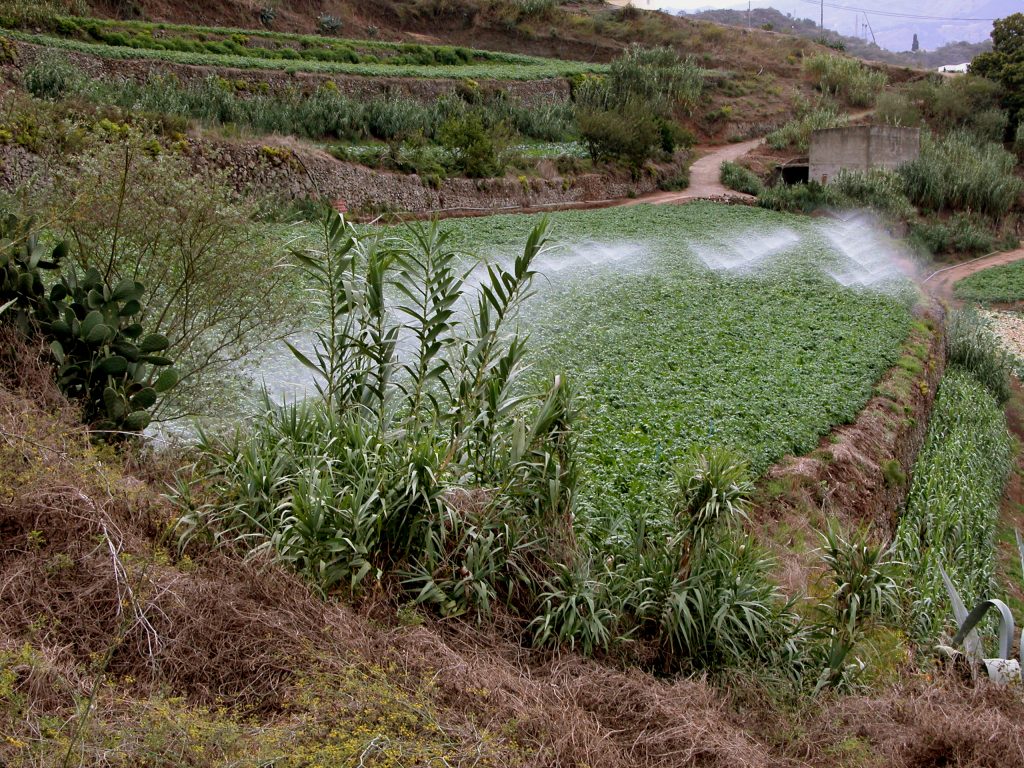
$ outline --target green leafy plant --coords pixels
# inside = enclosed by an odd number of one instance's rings
[[[121,433],[139,432],[148,426],[157,397],[175,387],[179,377],[169,358],[161,355],[170,343],[160,334],[146,334],[142,324],[144,285],[127,279],[111,287],[97,269],[90,269],[81,277],[72,265],[45,283],[43,271],[58,272],[69,251],[63,241],[50,251],[42,246],[32,222],[8,213],[0,225],[0,304],[4,309],[3,322],[13,324],[25,336],[40,335],[50,342],[50,349],[57,364],[56,381],[65,394],[82,404],[84,420],[97,431],[108,433],[113,440]]]
[[[764,183],[751,170],[732,162],[723,162],[720,169],[720,179],[723,185],[730,189],[755,196],[761,194],[764,190]]]
[[[846,663],[849,654],[863,637],[865,626],[872,621],[894,617],[899,607],[900,590],[897,581],[899,565],[894,559],[892,551],[870,542],[863,533],[847,539],[838,527],[830,526],[822,535],[822,562],[826,569],[824,576],[828,599],[819,605],[818,630],[826,641],[823,647],[825,664],[817,681],[816,689],[846,685],[851,675],[860,665]]]
[[[1002,410],[991,390],[970,371],[952,360],[939,389],[926,441],[916,463],[906,509],[895,534],[893,551],[906,568],[906,624],[913,639],[932,646],[950,615],[941,568],[945,568],[969,605],[987,594],[994,570],[995,547],[994,540],[1004,485],[1011,467],[1012,449]],[[970,330],[968,342],[976,331]]]
[[[65,393],[83,403],[85,420],[96,430],[107,432],[137,432],[147,428],[151,419],[150,411],[160,395],[170,391],[178,382],[179,376],[170,359],[162,355],[171,343],[160,334],[146,334],[139,320],[145,313],[141,301],[146,290],[140,282],[125,280],[112,287],[105,284],[98,270],[90,269],[80,278],[72,268],[51,289],[49,299],[54,316],[42,329],[52,339],[50,347],[57,364],[57,381]]]

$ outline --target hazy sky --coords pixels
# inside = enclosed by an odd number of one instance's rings
[[[959,40],[978,41],[988,38],[992,22],[981,20],[1001,17],[1024,9],[1024,0],[928,0],[927,4],[918,0],[825,0],[824,27],[849,35],[856,35],[865,27],[862,11],[867,11],[868,19],[880,45],[895,50],[908,49],[914,32],[919,34],[922,46],[931,49],[943,43]],[[692,11],[713,8],[747,8],[747,0],[633,0],[634,5],[642,8],[661,9],[668,11]],[[817,21],[819,17],[819,4],[817,0],[752,0],[752,7],[772,7],[798,18],[807,18]]]

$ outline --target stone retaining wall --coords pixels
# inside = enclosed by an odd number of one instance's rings
[[[321,73],[291,73],[281,70],[260,70],[188,65],[150,60],[115,60],[66,50],[68,58],[78,70],[95,79],[124,78],[138,82],[144,81],[153,74],[172,75],[184,83],[200,81],[214,75],[245,85],[238,92],[269,90],[276,91],[292,88],[310,93],[326,82],[331,82],[344,94],[363,99],[381,95],[399,95],[425,102],[435,101],[441,95],[453,92],[463,80],[404,77],[382,77]],[[481,88],[498,90],[528,105],[557,103],[568,100],[570,93],[569,81],[564,77],[536,80],[487,80],[480,83]],[[15,65],[6,67],[9,77],[18,70],[31,66],[46,49],[41,46],[11,40],[17,52]]]

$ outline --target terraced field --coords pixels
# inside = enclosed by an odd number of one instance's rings
[[[808,452],[831,426],[854,419],[883,371],[895,362],[898,349],[908,331],[914,292],[888,260],[861,255],[888,246],[867,229],[845,232],[836,223],[823,224],[752,208],[699,203],[688,206],[646,206],[552,215],[552,233],[561,243],[542,263],[538,293],[525,310],[533,345],[545,350],[538,376],[566,372],[588,403],[583,431],[586,500],[595,512],[647,511],[656,506],[673,461],[693,445],[725,444],[745,455],[758,473],[786,454]],[[464,243],[490,243],[491,255],[514,252],[536,220],[534,216],[499,216],[450,223]]]
[[[5,33],[18,40],[109,59],[152,60],[191,65],[201,65],[247,69],[344,74],[383,77],[451,78],[527,80],[563,77],[605,71],[605,65],[560,60],[450,46],[424,45],[213,27],[57,17],[43,30],[19,31],[12,29]]]

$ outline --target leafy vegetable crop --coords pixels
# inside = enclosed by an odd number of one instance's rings
[[[989,268],[971,275],[957,283],[955,287],[955,294],[957,298],[968,301],[987,302],[1014,302],[1024,300],[1024,261]]]
[[[563,77],[606,71],[606,66],[584,62],[575,62],[446,46],[431,46],[348,40],[214,28],[80,20],[84,26],[79,26],[75,20],[69,20],[67,25],[58,25],[48,35],[18,31],[4,31],[11,37],[40,45],[113,59],[157,60],[189,65],[360,75],[364,76],[525,80]],[[270,39],[272,47],[249,45],[251,37]],[[223,40],[210,40],[209,35],[223,35]]]
[[[581,428],[582,501],[591,518],[613,534],[618,516],[642,517],[660,507],[671,471],[690,448],[722,444],[746,457],[757,474],[786,454],[808,452],[833,425],[851,421],[871,395],[875,382],[894,361],[909,328],[912,291],[898,288],[886,291],[844,288],[822,270],[842,268],[842,259],[812,221],[750,208],[696,204],[688,206],[638,207],[554,214],[551,237],[565,244],[560,255],[537,267],[547,280],[524,309],[522,319],[532,333],[530,345],[544,350],[537,374],[566,373],[583,399],[586,419]],[[512,253],[535,222],[533,216],[498,216],[451,223],[465,246],[488,242],[495,254]],[[788,232],[791,245],[743,272],[713,271],[697,255],[740,238],[754,250],[779,231]]]

